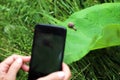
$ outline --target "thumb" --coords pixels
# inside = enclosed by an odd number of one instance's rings
[[[47,76],[37,79],[38,80],[64,80],[65,74],[64,72],[60,71],[61,72],[56,72],[52,73]]]
[[[7,76],[10,80],[15,80],[16,78],[17,73],[21,67],[22,65],[22,60],[23,59],[19,58],[17,59],[16,59],[10,67],[8,71]]]

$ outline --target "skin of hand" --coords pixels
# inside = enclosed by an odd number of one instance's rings
[[[7,58],[2,62],[0,64],[0,80],[16,80],[16,76],[20,68],[21,68],[25,71],[28,71],[29,69],[29,68],[25,63],[30,61],[30,57],[28,56],[27,56],[13,55]]]
[[[28,72],[29,70],[29,66],[28,66],[24,63],[30,62],[31,57],[29,56],[23,56],[17,55],[13,55],[7,58],[2,62],[0,64],[0,80],[16,80],[16,76],[18,72],[21,68],[25,71]],[[64,62],[62,66],[62,71],[55,72],[48,75],[49,76],[42,77],[36,80],[69,80],[71,76],[71,73],[69,68]]]

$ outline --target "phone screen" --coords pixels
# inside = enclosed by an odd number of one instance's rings
[[[35,31],[34,38],[32,52],[32,57],[30,66],[31,72],[40,75],[38,76],[43,76],[53,72],[58,71],[62,69],[61,67],[62,65],[63,55],[65,43],[65,32],[62,31],[57,28],[58,29],[54,28],[56,29],[53,28],[52,30],[49,26],[50,29],[49,29],[46,27],[40,28],[40,26],[37,30],[37,27]],[[45,28],[47,29],[42,29]]]

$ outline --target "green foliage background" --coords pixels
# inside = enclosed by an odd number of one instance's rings
[[[55,24],[59,22],[64,21],[72,14],[75,12],[94,5],[98,4],[107,3],[120,2],[119,0],[35,0],[37,1],[31,0],[0,0],[0,61],[1,61],[8,56],[15,53],[15,54],[26,55],[30,55],[31,51],[32,40],[33,36],[34,26],[35,24],[40,23]],[[119,71],[120,65],[120,47],[118,46],[114,47],[111,47],[109,48],[92,51],[82,59],[69,65],[71,69],[73,75],[71,79],[74,80],[119,80],[120,78],[120,69]],[[25,73],[21,70],[18,75],[18,76],[17,80],[26,80],[27,74],[28,73]]]

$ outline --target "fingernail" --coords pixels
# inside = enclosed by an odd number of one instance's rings
[[[16,61],[18,62],[16,63],[20,63],[18,64],[22,63],[22,59],[20,58],[19,57]]]
[[[60,79],[61,80],[65,77],[65,73],[63,72],[58,72],[58,75]]]

